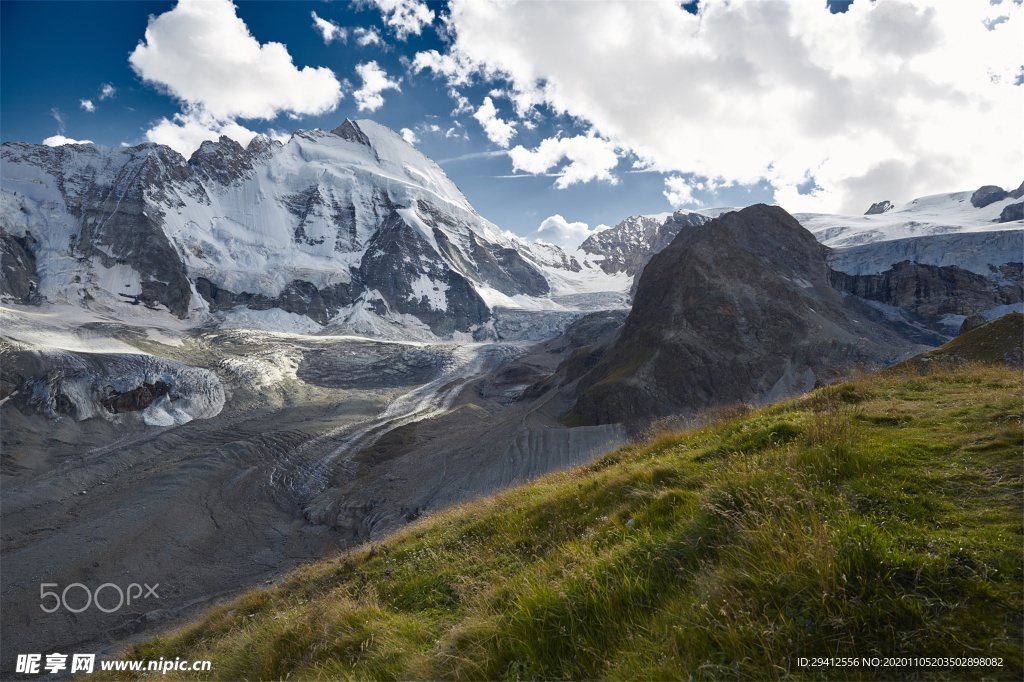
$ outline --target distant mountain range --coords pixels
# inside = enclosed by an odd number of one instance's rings
[[[286,144],[259,135],[246,148],[227,138],[205,143],[187,160],[166,146],[149,144],[111,149],[90,144],[50,147],[19,143],[3,144],[0,200],[0,299],[10,304],[68,304],[124,318],[172,315],[187,322],[310,332],[323,330],[402,338],[501,338],[501,311],[570,312],[595,308],[633,292],[648,261],[682,233],[732,209],[681,211],[665,216],[633,216],[588,238],[576,251],[510,237],[478,214],[442,170],[393,131],[370,120],[346,120],[332,131],[296,131]],[[863,216],[800,214],[793,216],[830,250],[828,257],[839,289],[886,307],[887,314],[949,337],[965,316],[1019,302],[1024,230],[1020,215],[1024,186],[1011,192],[989,185],[978,190],[920,198],[901,207],[879,201]],[[618,298],[592,300],[602,293],[619,294]]]

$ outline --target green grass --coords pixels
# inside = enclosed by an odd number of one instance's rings
[[[972,366],[866,377],[687,432],[665,434],[606,455],[591,465],[559,473],[490,498],[426,517],[391,539],[297,571],[281,586],[251,592],[193,625],[134,647],[125,658],[213,659],[212,679],[803,679],[1022,679],[1024,522],[1022,492],[1022,374],[999,366]],[[799,667],[798,657],[997,657],[1003,667]]]
[[[922,361],[942,365],[954,365],[967,362],[1000,363],[1012,364],[1019,368],[1024,364],[1024,313],[1009,313],[978,328],[960,335],[938,348],[905,361],[896,367],[900,369],[908,366],[920,368]]]

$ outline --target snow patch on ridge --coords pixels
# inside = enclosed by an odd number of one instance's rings
[[[430,278],[425,274],[421,274],[418,278],[410,283],[412,290],[409,298],[414,301],[421,301],[425,299],[430,307],[435,310],[442,311],[447,311],[447,297],[446,293],[449,287],[446,283],[435,281]]]

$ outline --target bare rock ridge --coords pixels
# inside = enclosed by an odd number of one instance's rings
[[[631,216],[609,229],[590,236],[581,244],[580,249],[588,254],[604,257],[599,265],[606,274],[623,272],[633,277],[641,272],[653,255],[666,247],[683,228],[702,224],[709,219],[701,214],[684,211],[678,211],[665,219],[649,216]]]
[[[0,296],[5,296],[26,304],[35,305],[39,303],[40,297],[38,292],[39,278],[34,251],[36,240],[27,232],[22,236],[4,233],[0,233],[0,280]]]
[[[865,299],[893,306],[906,313],[908,318],[934,329],[940,329],[946,316],[970,316],[991,308],[1019,304],[1024,300],[1022,263],[1006,263],[988,277],[954,265],[936,266],[903,260],[882,273],[854,275],[833,270],[831,281],[840,290]]]
[[[893,204],[887,200],[884,201],[873,203],[865,213],[865,215],[875,215],[882,214],[894,208]]]
[[[885,366],[911,353],[916,345],[881,323],[870,307],[834,288],[826,258],[828,250],[782,208],[756,205],[680,233],[667,248],[653,257],[640,278],[633,307],[615,343],[587,363],[575,358],[577,376],[564,376],[575,385],[577,400],[564,419],[577,424],[629,423],[741,401],[761,403],[800,393],[858,367]],[[561,371],[573,369],[572,357]]]

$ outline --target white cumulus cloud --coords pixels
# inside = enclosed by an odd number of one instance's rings
[[[483,128],[487,137],[493,143],[502,148],[507,148],[516,133],[515,125],[500,118],[494,105],[492,98],[488,96],[484,98],[483,102],[473,115]]]
[[[92,101],[88,99],[81,99],[80,102],[80,107],[87,112],[92,113],[96,111],[96,107]]]
[[[668,177],[664,180],[665,188],[663,194],[669,202],[674,208],[680,208],[686,206],[698,206],[703,203],[697,200],[693,195],[693,189],[700,189],[703,187],[695,187],[692,182],[683,177],[674,175]]]
[[[93,142],[89,140],[76,140],[65,136],[61,134],[57,134],[43,140],[42,144],[53,147],[65,145],[88,144],[93,144]]]
[[[102,85],[100,92],[99,99],[103,100],[114,97],[116,93],[116,88],[111,84],[107,83]]]
[[[384,105],[384,99],[381,93],[389,89],[400,90],[399,81],[389,79],[385,70],[378,65],[376,60],[356,65],[356,71],[363,81],[363,86],[354,92],[353,96],[357,103],[359,111],[367,111],[372,112],[377,110]]]
[[[557,245],[568,251],[576,250],[589,236],[608,228],[605,224],[592,229],[585,222],[570,222],[558,213],[545,219],[535,231],[525,238],[529,241],[540,241]]]
[[[383,46],[383,41],[377,29],[373,27],[366,28],[362,27],[356,27],[353,31],[356,43],[362,47],[373,45],[378,45]]]
[[[347,30],[341,27],[336,23],[318,16],[316,12],[312,10],[311,15],[313,20],[315,29],[320,32],[325,45],[337,40],[345,42],[347,38]]]
[[[394,30],[397,37],[401,40],[406,40],[409,35],[420,35],[424,27],[433,22],[435,14],[425,3],[419,0],[369,0],[380,10],[386,24]]]
[[[529,150],[521,146],[517,146],[509,151],[514,170],[537,174],[545,173],[567,160],[567,164],[559,170],[555,186],[562,189],[574,184],[598,180],[615,184],[619,181],[612,173],[619,161],[614,144],[606,140],[593,136],[578,135],[573,137],[556,137],[545,139],[535,150]]]
[[[419,141],[419,140],[415,132],[409,128],[401,128],[400,133],[401,137],[410,145],[416,145]]]
[[[173,120],[162,119],[146,132],[147,141],[168,146],[187,158],[205,141],[216,141],[222,136],[226,136],[245,146],[258,134],[233,121],[220,121],[199,115],[186,113],[174,115]]]
[[[453,41],[443,50],[418,53],[411,70],[431,69],[455,88],[479,78],[505,89],[522,117],[537,105],[585,124],[595,136],[639,157],[647,168],[675,177],[721,178],[724,183],[751,184],[766,181],[775,189],[775,199],[788,209],[859,212],[878,199],[903,200],[923,194],[995,184],[1015,185],[1020,182],[1019,122],[1024,119],[1024,87],[1015,85],[1023,58],[1020,37],[1024,29],[1024,7],[1014,1],[993,5],[987,0],[857,0],[846,13],[830,14],[824,2],[764,2],[757,0],[703,0],[695,17],[674,0],[543,3],[515,0],[451,0],[446,26]],[[607,179],[607,174],[594,173],[590,179]]]
[[[176,150],[188,156],[196,147],[186,148],[199,139],[214,139],[225,133],[243,144],[255,134],[234,121],[238,118],[273,120],[280,113],[317,115],[332,111],[343,96],[340,83],[329,68],[297,68],[284,45],[272,42],[261,44],[253,37],[229,0],[180,0],[173,9],[158,16],[151,16],[144,39],[130,55],[129,62],[139,77],[180,100],[184,110],[171,120],[161,119],[146,135],[153,142],[174,141]]]

